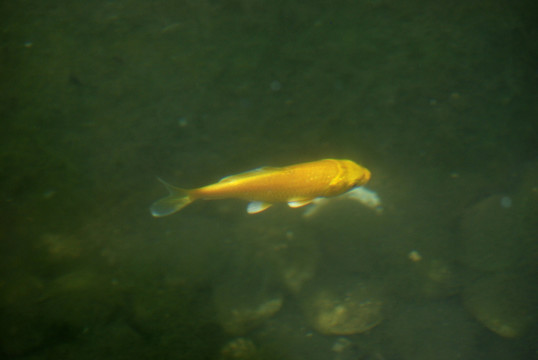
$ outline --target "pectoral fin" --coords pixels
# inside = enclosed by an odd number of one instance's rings
[[[312,203],[314,199],[307,199],[305,200],[298,200],[290,201],[288,202],[288,206],[292,208],[297,208],[308,205],[308,204]]]
[[[247,208],[247,212],[250,214],[254,214],[259,213],[263,211],[272,206],[272,204],[270,203],[257,201],[253,201],[248,204]]]

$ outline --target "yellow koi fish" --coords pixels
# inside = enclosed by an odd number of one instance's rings
[[[274,203],[284,202],[293,208],[299,207],[310,204],[315,198],[337,196],[357,186],[361,186],[369,181],[371,174],[369,170],[349,160],[324,159],[321,160],[283,167],[265,167],[226,177],[214,184],[190,190],[178,188],[163,182],[170,194],[152,204],[150,209],[153,216],[160,217],[175,213],[197,199],[215,199],[236,198],[250,201],[247,207],[248,213],[252,214],[264,211]]]

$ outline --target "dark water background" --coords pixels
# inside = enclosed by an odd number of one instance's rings
[[[214,359],[536,359],[537,192],[538,60],[538,7],[534,1],[332,1],[190,0],[46,1],[1,1],[0,64],[0,182],[1,186],[0,229],[0,356],[17,359]],[[198,202],[174,216],[154,220],[147,210],[152,201],[166,194],[156,176],[185,187],[205,185],[231,174],[266,165],[278,166],[329,157],[350,158],[371,169],[373,176],[368,187],[380,193],[385,210],[379,217],[367,208],[350,211],[339,209],[313,224],[302,219],[301,211],[279,206],[257,216],[246,216],[242,201]],[[298,259],[315,252],[312,283],[324,284],[367,279],[385,292],[383,321],[368,332],[345,337],[353,347],[341,353],[331,348],[340,336],[322,335],[313,330],[301,305],[307,294],[290,292],[276,280],[280,266],[273,253],[290,246],[299,238]],[[279,313],[236,334],[222,323],[221,308],[239,306],[233,301],[266,291],[271,280],[284,301]],[[221,349],[238,335],[253,342],[258,352],[225,357]],[[507,226],[484,200],[496,196],[508,196],[515,205],[507,210]],[[515,318],[517,336],[503,337],[484,326],[484,318],[500,323]],[[445,282],[407,258],[412,249],[423,255],[420,264],[441,264],[451,281]],[[492,295],[468,297],[486,314],[481,319],[467,302],[466,291],[482,278]],[[486,241],[500,231],[511,241]],[[231,297],[217,295],[234,288]],[[483,245],[468,245],[479,237]],[[517,283],[517,292],[504,285]]]

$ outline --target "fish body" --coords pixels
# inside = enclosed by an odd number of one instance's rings
[[[300,207],[312,202],[315,198],[337,196],[357,186],[365,184],[369,180],[371,175],[369,170],[349,160],[324,159],[317,161],[304,163],[283,167],[265,167],[239,174],[226,177],[214,184],[194,189],[188,190],[177,188],[163,182],[170,192],[169,196],[156,201],[151,207],[151,214],[156,217],[166,216],[178,211],[196,199],[217,199],[236,198],[250,201],[246,211],[250,213],[258,213],[268,208],[274,203],[287,203],[291,207]]]

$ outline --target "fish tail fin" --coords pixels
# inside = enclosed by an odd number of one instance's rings
[[[159,181],[163,183],[169,192],[169,195],[156,201],[152,204],[150,208],[151,214],[155,217],[161,217],[169,215],[174,213],[180,210],[195,200],[190,196],[190,191],[186,189],[179,188],[171,185],[167,183],[162,179],[158,178]]]

